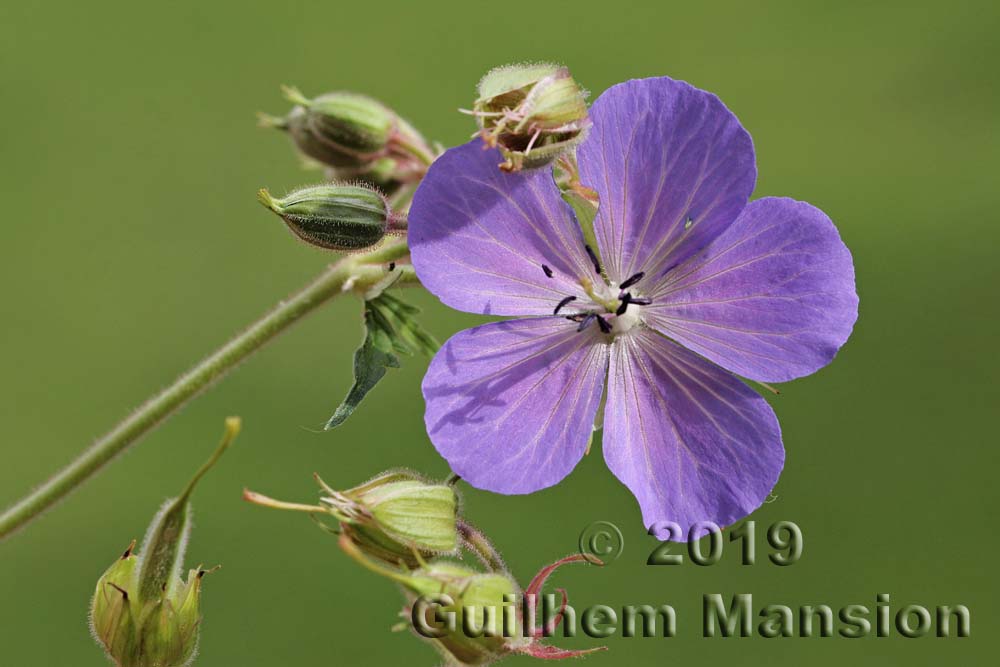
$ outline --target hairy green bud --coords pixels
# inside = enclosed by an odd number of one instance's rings
[[[296,105],[284,118],[261,114],[261,125],[287,131],[297,149],[307,157],[327,167],[331,180],[353,179],[391,192],[405,184],[419,182],[435,156],[435,151],[415,128],[378,100],[361,94],[344,91],[333,92],[310,98],[294,88],[285,87],[283,91],[287,99]]]
[[[390,569],[367,558],[345,533],[340,540],[341,549],[363,566],[400,584],[411,604],[411,617],[419,634],[428,639],[444,654],[460,664],[473,665],[488,664],[507,652],[515,652],[526,642],[519,634],[515,603],[519,595],[517,583],[505,572],[479,572],[462,564],[441,560],[422,564],[416,570],[404,572]]]
[[[295,235],[307,243],[325,249],[347,252],[369,248],[379,243],[389,231],[405,228],[405,221],[392,213],[384,196],[373,189],[364,186],[333,183],[301,188],[282,198],[275,198],[264,188],[257,193],[259,201],[278,215]]]
[[[506,159],[500,166],[508,172],[549,166],[581,142],[590,126],[586,103],[587,94],[572,77],[567,68],[551,64],[542,63],[529,65],[513,65],[497,68],[486,74],[478,85],[478,97],[470,113],[476,117],[482,138],[489,146],[499,148]]]
[[[366,553],[389,563],[404,562],[412,567],[417,561],[414,551],[425,556],[455,552],[458,545],[458,534],[456,526],[458,499],[455,489],[448,484],[432,483],[409,471],[385,473],[362,485],[344,492],[337,492],[323,484],[326,494],[320,501],[342,519],[343,530]]]
[[[405,590],[413,594],[411,617],[441,650],[462,664],[471,665],[488,664],[512,649],[518,642],[519,625],[514,614],[514,604],[518,596],[518,587],[511,577],[502,573],[481,573],[459,564],[446,561],[436,561],[399,580]],[[420,617],[413,619],[414,613]]]
[[[306,512],[314,515],[327,514],[337,519],[339,532],[360,550],[369,556],[385,563],[415,568],[426,558],[438,555],[457,553],[460,539],[458,529],[458,496],[452,485],[431,482],[411,471],[401,470],[384,473],[361,485],[345,491],[334,490],[316,476],[322,490],[319,505],[305,505],[280,501],[249,491],[244,492],[245,499],[256,504],[281,509]]]
[[[383,153],[394,133],[397,123],[396,115],[383,104],[367,96],[350,92],[332,92],[310,99],[294,88],[287,87],[283,90],[288,99],[305,110],[306,124],[315,137],[340,150],[347,155],[362,157]]]
[[[240,420],[234,417],[226,420],[226,429],[222,441],[210,459],[197,471],[179,497],[167,501],[151,522],[138,557],[134,552],[135,540],[119,559],[115,561],[98,581],[91,605],[90,621],[93,634],[114,662],[121,667],[182,667],[191,663],[196,652],[200,622],[199,604],[202,578],[208,571],[198,568],[189,571],[186,580],[180,574],[190,531],[191,512],[189,498],[199,480],[218,459],[239,432]]]
[[[304,155],[322,165],[349,172],[358,168],[360,163],[357,155],[345,151],[340,147],[331,144],[325,141],[313,132],[309,120],[309,114],[305,107],[296,106],[283,118],[260,114],[260,125],[285,130],[289,135],[296,148]]]

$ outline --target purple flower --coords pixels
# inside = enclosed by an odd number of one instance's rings
[[[610,88],[592,105],[592,133],[577,151],[581,181],[600,195],[594,232],[608,283],[599,274],[579,226],[549,172],[509,175],[495,168],[499,157],[476,141],[448,151],[431,168],[415,197],[408,224],[413,263],[422,283],[450,307],[474,313],[523,317],[484,325],[454,335],[435,356],[423,381],[428,436],[456,473],[476,487],[505,494],[530,493],[561,481],[586,453],[606,383],[602,452],[611,471],[636,495],[647,527],[669,520],[681,525],[683,540],[696,522],[730,525],[760,506],[775,484],[785,460],[778,421],[768,403],[735,375],[763,382],[781,382],[810,374],[830,362],[849,336],[858,313],[852,258],[828,216],[808,203],[769,197],[748,202],[757,176],[751,137],[716,96],[667,77],[630,81]]]

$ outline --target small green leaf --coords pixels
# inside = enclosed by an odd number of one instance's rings
[[[386,292],[382,292],[372,299],[365,301],[365,322],[366,334],[363,344],[356,350],[354,358],[354,384],[325,426],[325,431],[339,426],[353,413],[360,403],[385,375],[387,368],[400,368],[399,354],[411,355],[418,351],[431,356],[440,346],[416,321],[419,309]]]
[[[392,351],[394,347],[391,334],[386,328],[386,322],[371,308],[366,308],[365,314],[366,336],[362,346],[356,350],[354,358],[354,384],[325,426],[326,431],[342,424],[351,415],[366,395],[384,376],[387,368],[397,368],[401,365],[398,358]]]

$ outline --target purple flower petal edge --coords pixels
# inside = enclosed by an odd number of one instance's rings
[[[732,225],[706,249],[669,274],[651,292],[650,325],[690,349],[737,374],[760,381],[781,382],[808,375],[829,363],[850,335],[859,312],[852,257],[832,222],[823,212],[809,204],[790,199],[770,197],[751,202]]]

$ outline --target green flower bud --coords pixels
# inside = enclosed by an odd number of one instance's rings
[[[286,130],[298,150],[310,158],[330,168],[332,179],[355,179],[389,190],[405,183],[420,181],[436,154],[426,140],[415,128],[382,103],[368,96],[344,91],[327,93],[311,99],[295,88],[284,87],[285,97],[296,105],[284,119],[261,114],[261,125]]]
[[[190,530],[190,496],[197,482],[217,460],[237,435],[241,421],[236,417],[227,419],[224,437],[214,454],[197,472],[178,498],[167,501],[151,522],[138,557],[134,553],[134,541],[119,559],[115,561],[98,581],[91,605],[90,623],[93,634],[114,662],[121,667],[182,667],[191,663],[196,651],[200,621],[199,603],[202,577],[209,571],[198,568],[189,571],[186,580],[182,580],[180,574]]]
[[[514,604],[520,594],[516,582],[505,572],[482,573],[458,563],[447,561],[424,563],[412,572],[393,570],[367,558],[346,533],[341,536],[340,547],[350,556],[365,567],[400,584],[411,604],[411,618],[419,625],[418,633],[429,640],[448,657],[461,664],[472,665],[488,664],[507,652],[516,652],[529,641],[521,637]]]
[[[294,88],[286,87],[283,92],[289,100],[305,110],[306,124],[315,137],[349,155],[362,157],[383,153],[397,128],[397,117],[391,110],[376,100],[364,95],[348,92],[332,92],[310,99]]]
[[[339,169],[356,170],[360,164],[358,155],[344,151],[341,147],[328,143],[315,134],[311,128],[308,111],[303,106],[295,106],[284,119],[263,114],[260,115],[260,125],[264,127],[271,127],[287,131],[293,143],[300,152],[309,158],[323,165]]]
[[[581,142],[590,126],[586,103],[587,94],[572,77],[567,68],[551,64],[542,63],[531,65],[514,65],[496,68],[485,75],[478,85],[478,97],[471,112],[476,118],[481,130],[480,134],[489,146],[498,148],[507,160],[499,166],[506,171],[537,168],[550,165]]]
[[[366,553],[389,563],[404,562],[413,567],[417,562],[414,549],[423,556],[456,552],[458,544],[457,520],[458,500],[455,489],[451,485],[428,483],[414,473],[407,471],[385,473],[358,487],[341,493],[323,485],[328,495],[320,499],[322,504],[330,508],[331,512],[342,517],[342,528]]]
[[[429,639],[441,650],[462,664],[471,665],[489,664],[506,652],[514,651],[519,641],[518,633],[519,629],[513,606],[518,596],[518,585],[506,574],[477,572],[463,565],[439,560],[399,579],[405,590],[413,595],[412,603],[419,605],[412,613],[423,615],[417,622],[421,622],[425,633],[434,635]]]
[[[411,569],[419,566],[424,558],[457,553],[460,539],[457,526],[458,496],[452,485],[429,482],[414,472],[403,470],[384,473],[361,485],[345,491],[336,491],[316,477],[322,489],[320,505],[305,505],[280,501],[249,491],[244,492],[244,499],[257,504],[281,509],[331,515],[339,522],[339,532],[360,550],[369,556],[391,565],[404,565]]]
[[[484,665],[510,654],[520,654],[542,659],[561,659],[581,656],[606,649],[602,647],[578,650],[562,649],[545,643],[543,639],[554,634],[568,605],[567,592],[560,588],[562,601],[553,615],[543,612],[541,619],[545,625],[538,625],[542,589],[549,577],[563,565],[580,562],[603,565],[602,561],[588,554],[575,554],[558,560],[542,568],[523,591],[505,569],[482,573],[465,565],[449,561],[420,562],[420,566],[412,571],[400,571],[368,558],[347,534],[342,533],[338,544],[345,553],[365,568],[400,585],[409,603],[406,613],[417,635],[428,640],[445,656],[448,665]]]
[[[257,193],[259,201],[281,217],[291,231],[302,240],[312,245],[325,249],[347,252],[369,248],[379,243],[388,232],[405,227],[405,220],[393,214],[384,196],[372,189],[364,186],[340,184],[324,184],[295,190],[283,198],[275,198],[264,188]]]

